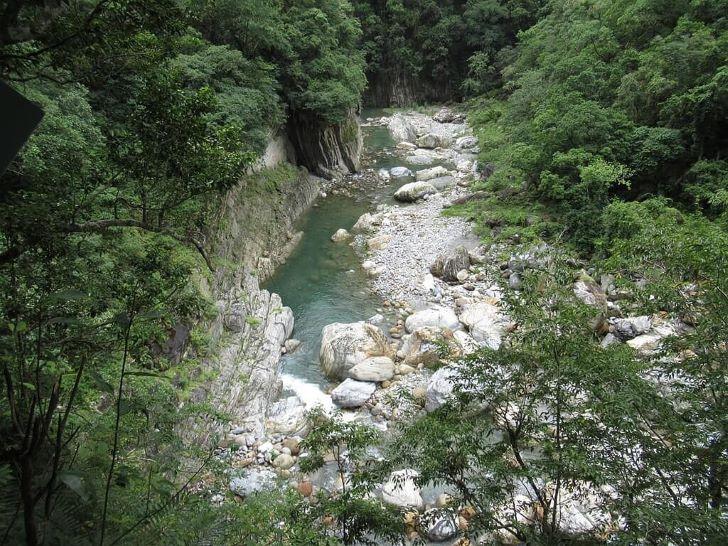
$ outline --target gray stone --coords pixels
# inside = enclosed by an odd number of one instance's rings
[[[470,258],[468,250],[460,244],[448,255],[440,255],[430,267],[430,271],[434,276],[438,277],[447,282],[453,282],[457,281],[457,273],[463,269],[467,269],[470,265]]]
[[[379,328],[371,324],[362,321],[355,323],[335,323],[325,326],[322,333],[322,341],[320,353],[320,361],[324,373],[330,377],[344,379],[348,377],[350,369],[364,360],[372,356],[386,356],[390,352],[386,337]]]
[[[615,319],[613,322],[615,335],[622,340],[629,340],[648,332],[652,326],[651,316],[638,316],[636,317],[630,317],[619,319]]]
[[[408,142],[414,142],[417,136],[415,128],[409,120],[404,115],[397,113],[391,117],[388,123],[388,128],[394,139],[399,142],[403,141]]]
[[[476,137],[472,136],[464,136],[457,139],[453,147],[454,149],[459,150],[473,149],[478,146],[478,141]]]
[[[305,427],[305,407],[301,401],[297,396],[289,396],[278,401],[271,405],[268,413],[267,422],[267,427],[269,431],[274,432],[288,434],[297,432]]]
[[[485,345],[496,351],[500,346],[505,329],[505,319],[500,312],[498,307],[490,303],[483,301],[465,304],[461,313],[459,319],[468,329],[472,337],[481,344]]]
[[[405,167],[395,167],[390,170],[390,174],[393,180],[398,181],[404,179],[408,179],[413,177],[413,174],[411,170]]]
[[[449,308],[437,306],[414,313],[408,317],[405,322],[405,327],[407,332],[411,333],[418,329],[427,327],[439,329],[446,329],[454,330],[459,327],[459,320],[453,311]]]
[[[414,202],[424,197],[425,196],[437,193],[437,189],[432,184],[425,182],[413,182],[404,185],[397,190],[394,195],[395,199],[402,202]]]
[[[446,403],[452,396],[454,385],[453,379],[458,375],[456,369],[450,366],[444,366],[436,371],[430,378],[427,385],[425,409],[428,412],[434,411]]]
[[[441,166],[437,166],[428,169],[424,169],[416,172],[415,174],[417,181],[426,181],[434,179],[445,176],[449,174],[448,170]]]
[[[424,503],[419,486],[415,483],[420,474],[411,468],[392,472],[389,478],[382,488],[382,499],[385,503],[396,506],[400,508],[412,508],[420,510],[424,507]]]
[[[331,242],[343,242],[351,238],[350,233],[346,229],[340,228],[331,236]]]
[[[349,378],[344,381],[331,392],[332,401],[338,406],[344,408],[354,408],[363,405],[372,395],[376,389],[375,383],[359,381]]]
[[[442,138],[435,134],[429,133],[417,138],[416,143],[419,147],[428,149],[432,149],[443,146]]]
[[[449,176],[444,176],[432,179],[429,181],[435,188],[439,190],[443,190],[451,186],[455,183],[455,177],[447,175]]]
[[[349,373],[352,378],[362,381],[379,382],[391,379],[394,374],[394,362],[389,357],[369,357],[350,369]]]
[[[430,514],[426,513],[425,518],[428,522],[427,537],[434,542],[443,542],[456,536],[457,532],[457,526],[455,518],[451,512],[444,510],[437,510]]]

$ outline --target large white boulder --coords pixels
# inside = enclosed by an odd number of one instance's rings
[[[424,503],[420,489],[415,480],[419,477],[419,473],[412,469],[406,469],[397,471],[391,473],[389,478],[382,488],[382,500],[386,503],[402,508],[412,508],[420,510],[424,507]]]
[[[255,468],[245,471],[242,475],[234,477],[230,480],[229,487],[234,494],[244,497],[260,492],[272,490],[276,488],[276,475],[274,471],[263,468]]]
[[[398,113],[391,117],[388,123],[388,128],[394,140],[399,142],[403,141],[410,142],[414,142],[417,137],[416,129],[408,119],[403,115]]]
[[[323,327],[320,355],[321,367],[326,375],[333,378],[346,379],[349,375],[350,369],[371,356],[385,356],[390,352],[385,335],[378,327],[363,321],[353,323],[334,323]]]
[[[449,171],[441,166],[437,166],[428,169],[424,169],[416,172],[416,179],[419,181],[426,181],[448,175]]]
[[[429,412],[436,410],[447,402],[452,396],[454,388],[454,380],[457,375],[457,371],[454,367],[448,366],[444,366],[436,371],[430,378],[427,384],[425,410]]]
[[[384,356],[367,358],[352,368],[349,372],[351,378],[362,381],[379,382],[391,379],[394,374],[394,363],[391,358]]]
[[[402,202],[414,202],[424,197],[425,196],[437,193],[437,189],[432,184],[425,182],[413,182],[404,185],[397,190],[394,195],[395,199]]]
[[[496,351],[501,345],[502,337],[505,332],[506,321],[504,317],[497,306],[485,301],[481,301],[473,303],[469,303],[463,306],[459,319],[468,329],[473,339],[482,344]]]
[[[349,378],[344,381],[331,392],[332,401],[338,406],[344,408],[354,408],[363,405],[374,393],[376,389],[376,384],[369,382],[359,381]]]
[[[459,321],[453,310],[446,307],[437,306],[420,311],[414,313],[408,317],[405,322],[405,327],[407,331],[411,333],[418,329],[427,327],[441,329],[449,329],[454,330],[459,327]]]

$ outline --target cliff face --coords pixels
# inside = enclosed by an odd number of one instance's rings
[[[279,296],[261,288],[260,284],[285,260],[303,235],[294,231],[295,220],[312,204],[319,192],[322,180],[286,163],[281,163],[275,168],[264,168],[251,174],[227,194],[221,206],[217,225],[210,235],[210,253],[218,266],[211,278],[200,281],[204,291],[215,301],[217,312],[214,319],[196,326],[208,338],[205,355],[196,355],[194,347],[187,347],[185,357],[199,357],[200,363],[197,375],[205,378],[190,395],[190,402],[209,405],[214,411],[228,415],[235,425],[241,426],[256,436],[262,434],[267,408],[278,397],[280,390],[278,371],[281,347],[293,330],[293,316],[291,310],[284,306]],[[205,444],[218,432],[213,415],[191,421],[183,434]]]
[[[453,99],[456,94],[448,82],[433,83],[422,80],[404,70],[395,69],[385,71],[370,75],[369,84],[364,97],[364,101],[368,106],[379,107],[405,107],[423,103],[435,103],[446,102]]]
[[[359,169],[360,163],[359,159],[363,143],[362,135],[358,120],[354,111],[350,111],[344,121],[337,125],[327,125],[304,115],[292,115],[287,126],[287,132],[295,150],[298,164],[305,166],[313,173],[330,179],[338,175],[355,172]]]

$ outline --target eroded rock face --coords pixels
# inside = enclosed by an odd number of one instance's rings
[[[268,431],[288,434],[292,434],[297,432],[304,428],[305,424],[305,407],[301,401],[297,396],[290,396],[273,403],[268,411],[267,425]]]
[[[363,139],[358,120],[352,110],[340,125],[327,125],[303,115],[292,115],[288,124],[288,135],[295,149],[298,162],[317,175],[330,178],[340,174],[352,173],[359,170],[360,162],[360,156],[363,145]]]
[[[421,491],[415,480],[419,477],[419,473],[412,469],[405,469],[397,471],[391,473],[389,478],[382,488],[382,500],[386,503],[402,508],[412,508],[420,510],[424,507],[424,502],[421,495]]]
[[[352,368],[366,359],[373,356],[388,356],[390,350],[385,336],[379,328],[371,324],[362,321],[354,323],[335,323],[325,326],[322,333],[322,342],[320,354],[321,367],[326,375],[333,378],[344,379],[349,378],[349,372]]]
[[[354,408],[363,405],[374,393],[376,389],[376,385],[371,382],[359,381],[349,378],[338,386],[331,392],[331,396],[333,403],[342,408]]]
[[[428,195],[431,195],[437,193],[437,189],[433,185],[426,182],[413,182],[404,185],[397,190],[394,195],[395,199],[402,202],[414,202]]]
[[[408,317],[405,322],[405,329],[410,333],[423,328],[447,329],[454,330],[459,327],[459,321],[456,315],[450,308],[444,307],[435,307],[414,313]]]

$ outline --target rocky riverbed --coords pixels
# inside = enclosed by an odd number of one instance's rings
[[[332,322],[322,329],[319,359],[320,368],[332,383],[324,390],[289,375],[282,376],[285,395],[267,409],[264,432],[235,425],[219,454],[230,466],[230,490],[241,497],[288,483],[306,497],[321,489],[335,491],[338,485],[330,468],[308,477],[299,472],[300,443],[307,433],[305,411],[319,405],[329,412],[340,410],[343,418],[368,423],[386,433],[394,422],[441,407],[451,394],[460,357],[485,346],[497,350],[514,327],[503,302],[503,290],[519,291],[522,271],[547,264],[553,250],[546,245],[515,250],[507,261],[501,257],[508,248],[483,247],[466,220],[442,215],[449,206],[470,194],[469,185],[481,174],[477,166],[477,141],[460,115],[446,108],[431,116],[416,111],[368,119],[365,124],[387,128],[395,142],[389,162],[402,164],[385,168],[370,168],[328,189],[349,196],[363,183],[387,193],[348,229],[346,225],[332,231],[330,245],[351,245],[356,251],[373,290],[382,300],[375,316],[351,323]],[[599,327],[604,344],[626,343],[639,351],[654,351],[664,337],[678,333],[688,326],[666,316],[640,316],[622,308],[624,297],[604,275],[598,283],[584,270],[574,283],[575,296],[603,311],[604,321]],[[467,527],[469,514],[462,511],[431,512],[447,505],[446,492],[421,489],[416,482],[416,469],[400,469],[376,491],[382,500],[428,522],[428,539],[434,543],[453,542],[459,528]],[[588,505],[576,503],[562,524],[582,531],[605,523]],[[298,350],[296,341],[280,339],[281,353]]]

